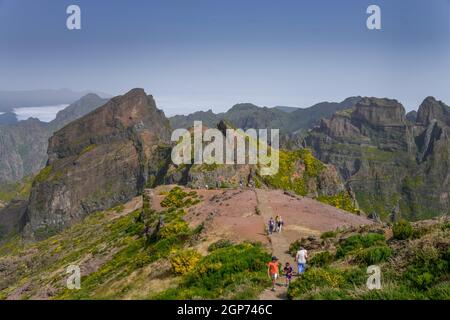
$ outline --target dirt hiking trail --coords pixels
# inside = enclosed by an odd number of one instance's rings
[[[290,243],[283,234],[283,230],[281,233],[276,232],[269,236],[272,255],[276,256],[281,264],[281,269],[283,268],[285,263],[289,262],[293,268],[295,267],[294,260],[288,252]],[[259,209],[262,217],[264,221],[268,221],[271,217],[275,218],[276,215],[269,203],[266,191],[261,189],[255,190]],[[270,288],[265,290],[260,296],[260,300],[276,300],[287,299],[287,288],[285,285],[285,277],[281,277],[277,280],[276,291],[272,291]]]

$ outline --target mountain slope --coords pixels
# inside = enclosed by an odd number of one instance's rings
[[[432,98],[426,98],[418,110],[417,123],[407,122],[403,106],[395,100],[370,98],[364,98],[354,107],[337,113],[329,120],[322,120],[320,124],[309,133],[306,142],[314,151],[315,156],[322,161],[336,166],[344,179],[355,193],[359,204],[365,212],[386,219],[397,219],[401,217],[414,220],[427,218],[439,215],[449,215],[450,148],[448,136],[448,107]]]
[[[36,173],[45,166],[47,159],[46,153],[49,139],[53,132],[61,128],[67,124],[85,114],[89,113],[105,103],[107,101],[94,94],[89,94],[74,103],[58,113],[57,118],[49,123],[42,122],[37,119],[30,119],[7,125],[0,125],[0,187],[6,183],[19,181],[25,177]]]
[[[266,218],[257,213],[259,204],[254,190],[195,190],[163,185],[157,189],[145,190],[144,197],[134,198],[129,202],[105,211],[95,213],[52,237],[35,243],[23,243],[17,238],[0,247],[0,299],[189,299],[194,297],[204,299],[230,298],[239,299],[257,298],[271,283],[267,278],[266,264],[271,254],[270,238],[265,233]],[[372,224],[369,220],[308,199],[292,197],[279,191],[265,191],[274,214],[281,214],[285,218],[287,243],[301,237],[320,233],[339,227]],[[66,289],[67,268],[71,265],[78,265],[81,270],[81,290]],[[250,244],[257,240],[262,244]],[[237,208],[236,203],[243,204]]]

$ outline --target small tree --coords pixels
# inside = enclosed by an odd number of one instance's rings
[[[408,221],[404,220],[400,220],[400,221],[394,224],[393,227],[393,237],[398,240],[405,240],[411,238],[413,233],[413,229],[411,223]]]

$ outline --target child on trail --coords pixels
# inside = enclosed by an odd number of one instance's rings
[[[272,291],[275,291],[275,284],[279,274],[279,270],[278,261],[277,257],[273,256],[272,259],[272,261],[268,263],[268,274],[272,281]]]
[[[302,247],[299,250],[296,255],[296,260],[298,264],[298,273],[299,275],[303,273],[305,271],[307,258],[308,258],[307,250]]]
[[[284,273],[286,278],[286,282],[285,286],[288,287],[290,284],[293,274],[293,270],[292,266],[290,266],[289,262],[286,262],[285,266],[283,270]]]
[[[271,235],[274,231],[275,226],[275,222],[272,216],[269,221],[268,228],[269,235]]]

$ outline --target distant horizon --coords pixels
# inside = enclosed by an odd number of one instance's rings
[[[285,107],[303,109],[309,108],[317,104],[324,103],[338,103],[353,97],[364,97],[385,98],[398,101],[405,109],[406,113],[413,111],[417,111],[422,102],[429,96],[433,97],[437,100],[449,105],[449,102],[437,96],[427,95],[420,99],[420,98],[415,106],[409,106],[404,104],[399,98],[386,96],[366,95],[359,94],[346,96],[344,98],[335,100],[319,100],[307,106],[303,106],[282,104],[274,104],[270,105],[263,103],[258,103],[251,101],[242,101],[226,104],[218,102],[219,103],[212,102],[211,105],[200,105],[197,107],[186,108],[182,106],[173,106],[167,107],[158,102],[162,100],[164,101],[171,100],[166,97],[160,99],[150,91],[141,86],[135,87],[136,88],[143,88],[148,95],[152,95],[157,103],[157,107],[162,110],[170,117],[178,115],[188,115],[199,111],[203,111],[205,112],[211,110],[215,113],[221,113],[226,112],[234,106],[240,104],[252,104],[261,107],[273,108],[280,107]],[[81,94],[84,96],[88,94],[95,94],[101,97],[101,98],[110,99],[114,97],[123,95],[133,88],[130,88],[126,91],[116,94],[112,94],[108,92],[103,92],[96,90],[91,90],[87,89],[81,90],[75,90],[68,88],[64,88],[44,89],[40,88],[38,89],[6,90],[0,89],[0,93],[5,92],[16,93],[25,92],[54,91],[56,92],[66,90],[75,93]],[[36,105],[30,106],[13,106],[10,108],[40,108],[57,106],[62,104],[38,106]],[[186,110],[186,113],[169,113],[163,108],[169,109],[167,111],[174,110]]]
[[[18,121],[23,121],[32,118],[36,118],[43,122],[49,122],[55,119],[57,112],[63,110],[69,106],[73,102],[65,104],[61,104],[40,106],[32,106],[12,107],[11,112],[15,114]],[[180,114],[182,113],[172,114],[167,112],[166,108],[157,102],[160,100],[154,95],[146,90],[146,93],[154,97],[158,109],[163,110],[167,117],[184,116],[198,112],[206,112],[210,110],[216,114],[228,112],[233,107],[240,104],[252,104],[261,108],[265,107],[270,108],[285,107],[299,109],[306,109],[321,103],[339,103],[349,98],[356,97],[373,97],[375,96],[364,96],[360,95],[350,96],[338,101],[319,101],[309,106],[302,107],[290,105],[283,105],[279,104],[271,106],[267,105],[261,105],[250,101],[244,102],[237,102],[232,104],[225,109],[217,111],[213,106],[207,107],[200,107],[188,113]],[[96,94],[102,98],[106,95],[108,99],[126,94],[128,91],[116,95],[112,95],[108,93],[103,93],[101,96],[97,90],[86,90],[78,91],[67,88],[59,88],[57,89],[37,89],[15,90],[0,90],[0,92],[12,92],[16,93],[25,92],[54,91],[67,90],[73,93]],[[415,108],[408,110],[402,102],[394,97],[375,97],[376,98],[384,98],[396,100],[405,107],[405,112],[417,111],[420,105],[428,96],[425,96]],[[448,104],[438,97],[433,97],[437,100]],[[7,113],[5,112],[0,112],[0,115]]]

